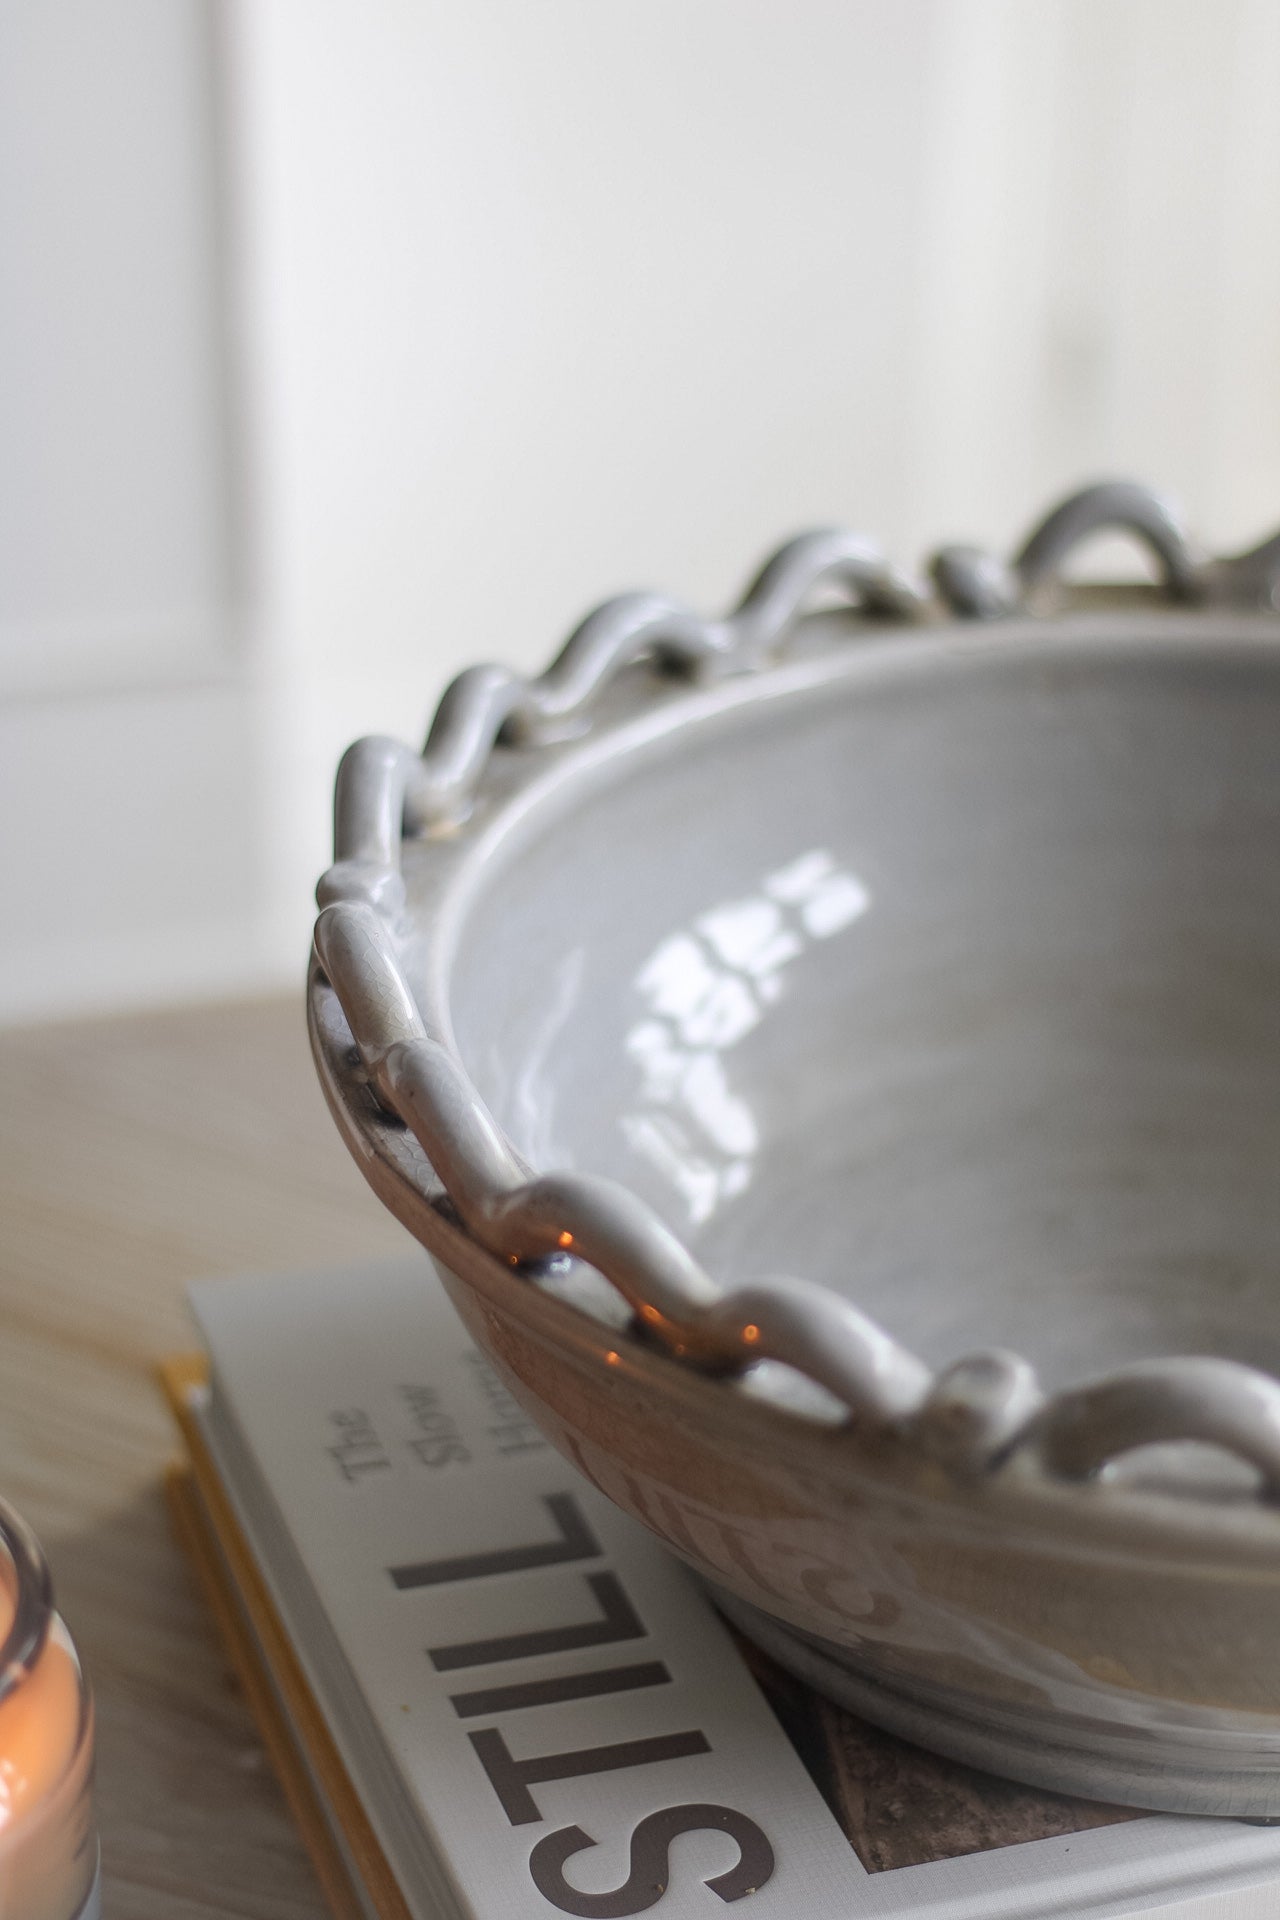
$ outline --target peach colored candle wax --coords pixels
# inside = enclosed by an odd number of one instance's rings
[[[65,1626],[52,1608],[47,1570],[31,1535],[14,1515],[0,1505],[0,1920],[92,1920],[98,1853],[91,1815],[92,1710],[79,1662]]]

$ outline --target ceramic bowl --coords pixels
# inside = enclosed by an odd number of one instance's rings
[[[777,554],[732,616],[708,622],[656,596],[629,596],[594,613],[539,680],[476,668],[448,690],[423,755],[387,740],[357,742],[339,772],[336,863],[322,883],[308,1006],[318,1070],[340,1129],[378,1194],[428,1250],[478,1343],[558,1448],[709,1580],[729,1614],[786,1664],[881,1725],[962,1760],[1050,1788],[1154,1808],[1280,1817],[1280,634],[1277,543],[1230,561],[1202,560],[1160,498],[1117,482],[1067,501],[1008,566],[965,548],[941,552],[925,589],[850,534],[806,535]],[[1127,526],[1156,560],[1157,586],[1051,595],[1069,549],[1107,525]]]

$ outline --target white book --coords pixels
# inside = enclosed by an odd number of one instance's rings
[[[211,1373],[190,1412],[405,1904],[417,1920],[557,1920],[558,1914],[710,1920],[732,1902],[747,1920],[853,1920],[854,1916],[981,1920],[1160,1915],[1172,1920],[1272,1920],[1280,1910],[1280,1831],[1240,1823],[1143,1815],[1079,1829],[875,1870],[877,1850],[851,1842],[697,1580],[637,1523],[613,1507],[542,1439],[472,1344],[424,1260],[394,1266],[202,1284],[192,1298]],[[887,1808],[887,1818],[910,1820],[935,1803],[921,1787],[919,1804]]]

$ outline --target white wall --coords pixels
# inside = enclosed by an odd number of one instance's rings
[[[6,0],[0,11],[0,627],[0,1016],[23,1016],[247,984],[271,964],[262,942],[261,809],[254,714],[240,614],[219,247],[215,111],[208,16],[183,0]]]
[[[25,104],[5,132],[0,211],[35,264],[14,289],[23,351],[0,357],[0,408],[16,417],[22,532],[0,556],[0,780],[24,831],[0,850],[0,891],[36,909],[37,928],[5,939],[0,1014],[296,978],[307,939],[310,883],[325,860],[331,768],[348,737],[375,728],[417,736],[446,675],[483,654],[536,665],[590,601],[627,584],[658,584],[714,608],[773,539],[808,522],[845,520],[878,532],[901,559],[953,534],[1008,543],[1047,497],[1096,471],[1136,470],[1177,490],[1210,537],[1241,543],[1280,514],[1280,121],[1280,9],[1262,0],[716,0],[365,0],[239,0],[210,14],[193,0],[9,0],[0,68]],[[22,801],[52,767],[42,807]],[[48,160],[59,127],[71,160]]]

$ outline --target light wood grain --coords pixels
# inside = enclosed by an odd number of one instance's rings
[[[183,1297],[189,1281],[224,1271],[273,1270],[402,1254],[410,1243],[365,1188],[325,1112],[308,1056],[300,991],[295,1001],[228,1006],[0,1034],[0,1491],[39,1532],[52,1562],[58,1598],[91,1672],[99,1718],[99,1813],[110,1920],[322,1920],[326,1909],[245,1707],[170,1531],[161,1484],[174,1438],[151,1373],[158,1356],[193,1345]]]

